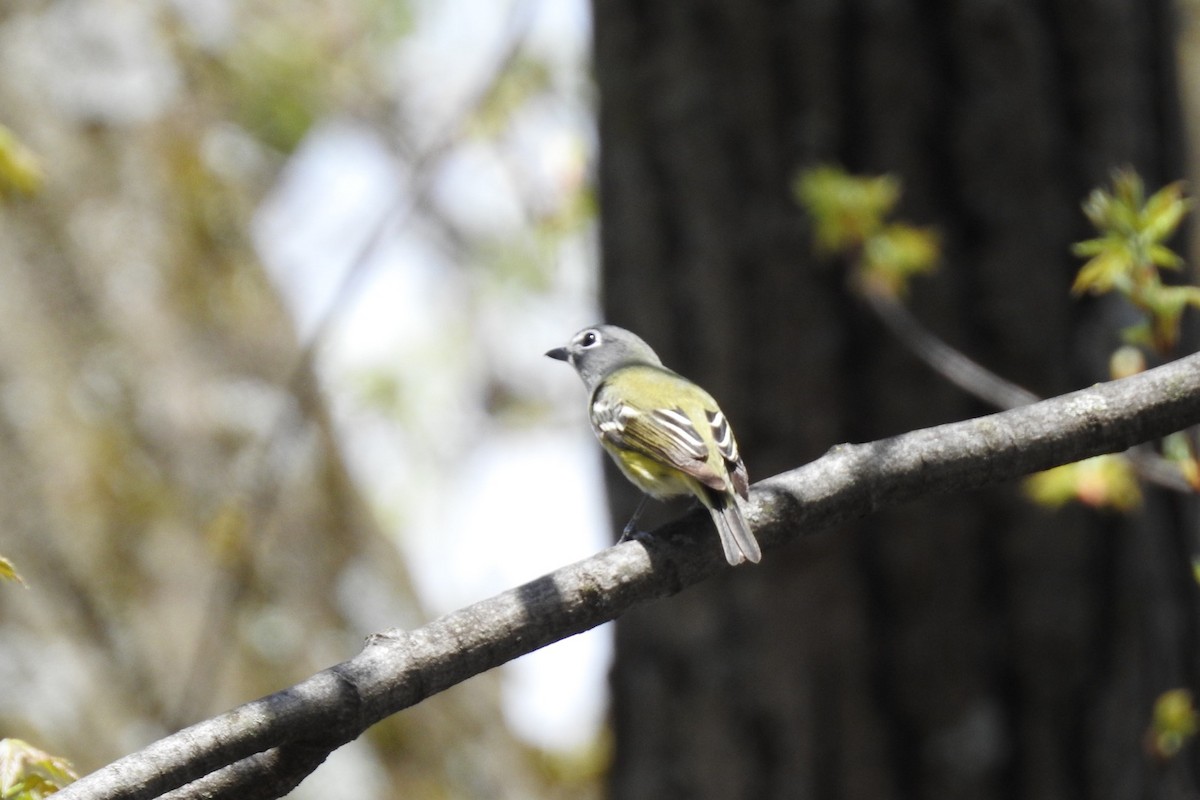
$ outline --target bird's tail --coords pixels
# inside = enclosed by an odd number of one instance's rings
[[[759,563],[762,555],[758,542],[748,526],[735,497],[731,494],[712,492],[709,508],[720,538],[724,554],[729,564],[736,566],[747,560],[753,563]]]

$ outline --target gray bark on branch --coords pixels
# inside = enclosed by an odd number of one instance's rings
[[[727,568],[706,512],[695,511],[639,540],[611,547],[587,559],[440,618],[414,631],[393,630],[372,636],[358,655],[288,688],[182,730],[90,774],[59,792],[61,800],[137,800],[165,796],[178,799],[203,797],[276,798],[293,788],[337,747],[355,738],[376,722],[475,675],[551,643],[615,619],[634,606],[677,593]],[[921,430],[870,443],[839,445],[811,463],[754,485],[746,515],[765,550],[911,499],[993,484],[1099,454],[1117,452],[1200,423],[1200,353],[1121,381],[1114,381],[1005,412]]]

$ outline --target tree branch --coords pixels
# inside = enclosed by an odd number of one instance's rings
[[[335,748],[357,737],[375,722],[469,678],[546,645],[614,619],[636,605],[676,593],[726,569],[706,513],[697,511],[657,530],[653,536],[609,548],[592,557],[438,619],[412,632],[394,630],[372,636],[359,654],[296,685],[180,731],[87,776],[59,792],[61,800],[140,800],[172,792],[171,797],[279,797],[300,781]],[[756,484],[746,512],[765,549],[914,498],[992,484],[1102,453],[1117,452],[1200,422],[1200,354],[1143,373],[998,414],[921,430],[866,444],[839,445],[815,462]]]
[[[1000,409],[1010,409],[1038,402],[1041,398],[1035,394],[985,368],[931,332],[900,301],[865,287],[856,287],[855,293],[897,339],[933,371],[971,396]],[[1146,447],[1133,448],[1125,455],[1140,478],[1163,488],[1182,493],[1191,493],[1194,489],[1175,464]]]
[[[897,339],[932,370],[966,393],[992,406],[1003,409],[1010,409],[1037,402],[1040,398],[1035,394],[997,375],[971,359],[928,330],[905,305],[894,298],[864,286],[855,288],[855,296],[865,304]]]

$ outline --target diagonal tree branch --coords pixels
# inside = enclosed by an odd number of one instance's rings
[[[950,345],[927,329],[900,301],[865,287],[856,287],[855,293],[898,340],[933,371],[970,395],[999,409],[1010,409],[1037,402],[1040,397],[992,372]],[[1147,446],[1132,448],[1125,455],[1141,479],[1176,492],[1189,493],[1193,490],[1185,475],[1171,462]]]
[[[1036,402],[1040,399],[1037,395],[1001,377],[974,361],[927,329],[901,301],[865,286],[854,286],[854,293],[876,316],[897,339],[932,370],[966,393],[994,407],[1002,409],[1010,409]]]
[[[615,619],[634,606],[676,593],[726,569],[706,514],[699,511],[661,528],[645,540],[618,545],[526,584],[446,615],[414,631],[393,630],[371,637],[360,654],[291,687],[180,731],[81,779],[58,793],[61,800],[81,800],[204,797],[273,798],[288,792],[334,750],[380,720],[475,675],[551,643]],[[998,414],[921,430],[870,443],[839,445],[815,462],[755,484],[748,510],[748,519],[766,549],[911,499],[1006,481],[1033,472],[1099,454],[1120,451],[1200,422],[1200,354],[1143,373]]]

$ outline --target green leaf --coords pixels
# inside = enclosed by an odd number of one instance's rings
[[[1185,262],[1182,258],[1167,246],[1159,244],[1154,244],[1149,247],[1148,252],[1149,259],[1154,265],[1175,270],[1181,269]]]
[[[1084,264],[1077,275],[1071,290],[1074,294],[1090,293],[1101,294],[1109,292],[1114,288],[1122,288],[1128,284],[1128,277],[1133,265],[1131,255],[1123,245],[1110,243],[1093,258]]]
[[[1108,240],[1103,238],[1085,240],[1074,244],[1071,248],[1073,254],[1080,257],[1087,257],[1094,256],[1104,251],[1109,245]]]
[[[18,195],[32,195],[40,189],[44,181],[44,173],[40,160],[34,152],[21,142],[11,130],[0,124],[0,197]]]
[[[1160,242],[1170,237],[1177,229],[1183,217],[1191,207],[1191,201],[1183,197],[1183,182],[1175,182],[1159,190],[1147,201],[1142,215],[1143,221],[1141,228],[1151,242]]]
[[[1194,457],[1188,432],[1180,431],[1164,437],[1161,443],[1161,447],[1164,458],[1173,461],[1180,461]]]
[[[1154,297],[1160,284],[1159,269],[1180,269],[1184,262],[1180,256],[1162,242],[1176,232],[1192,201],[1184,196],[1183,183],[1176,182],[1164,187],[1145,200],[1143,182],[1136,172],[1127,168],[1113,173],[1111,192],[1101,188],[1094,189],[1083,202],[1083,211],[1101,236],[1076,243],[1072,248],[1074,254],[1087,260],[1080,270],[1072,287],[1073,294],[1089,293],[1100,294],[1116,290],[1126,295],[1142,312],[1154,315],[1157,308],[1175,319],[1151,320],[1148,326],[1126,334],[1140,338],[1144,335],[1150,343],[1162,341],[1162,332],[1175,328],[1178,314],[1169,305],[1155,304]]]
[[[1169,287],[1173,293],[1177,294],[1181,300],[1183,304],[1195,307],[1200,308],[1200,287],[1189,285],[1182,285],[1178,286]]]
[[[1141,502],[1141,493],[1134,470],[1126,458],[1118,455],[1103,455],[1040,472],[1026,479],[1024,487],[1027,494],[1037,503],[1051,507],[1058,507],[1072,501],[1077,501],[1096,508],[1104,508],[1124,512],[1136,508]]]
[[[1146,356],[1140,347],[1125,345],[1116,349],[1111,355],[1109,361],[1109,371],[1112,381],[1142,373],[1146,368]]]
[[[1200,306],[1200,288],[1186,285],[1173,286],[1159,285],[1153,292],[1152,300],[1155,311],[1162,311],[1180,313],[1187,305]]]
[[[1104,231],[1111,227],[1110,209],[1114,201],[1114,197],[1098,187],[1090,193],[1082,205],[1083,212],[1090,222],[1100,231]]]
[[[892,296],[903,295],[911,278],[921,274],[928,274],[936,269],[941,250],[939,238],[933,229],[915,227],[901,224],[891,224],[868,239],[864,248],[864,258],[861,266],[863,278],[871,285]]]
[[[1126,344],[1150,348],[1154,348],[1154,338],[1149,320],[1145,320],[1128,326],[1120,331],[1120,339]]]
[[[1156,700],[1153,708],[1151,728],[1153,749],[1160,758],[1170,758],[1177,755],[1190,738],[1195,735],[1200,724],[1191,692],[1186,689],[1180,688],[1163,692]]]
[[[1144,204],[1144,184],[1139,174],[1129,166],[1116,171],[1112,178],[1116,202],[1113,209],[1114,219],[1119,222],[1130,225],[1134,224],[1139,211]]]
[[[912,276],[934,271],[940,258],[941,246],[937,233],[932,229],[885,221],[901,197],[901,182],[889,175],[866,177],[850,175],[838,166],[822,165],[800,172],[792,185],[796,197],[812,217],[817,250],[823,254],[851,258],[854,269],[855,285],[895,296],[903,294]]]
[[[68,761],[40,750],[19,739],[0,739],[0,797],[4,800],[40,800],[74,781],[77,777]]]
[[[1200,288],[1189,286],[1166,286],[1155,282],[1145,287],[1142,296],[1144,306],[1149,313],[1153,336],[1153,346],[1162,353],[1174,346],[1178,339],[1180,322],[1184,309],[1189,305],[1200,307]]]
[[[882,227],[885,216],[893,210],[900,197],[900,183],[890,176],[861,177],[851,175],[838,166],[822,165],[800,172],[793,184],[793,190],[797,199],[813,219],[817,246],[822,253],[833,255],[849,255]]]
[[[26,585],[24,581],[17,572],[13,563],[6,558],[0,555],[0,580],[6,580],[16,582],[22,585]]]

